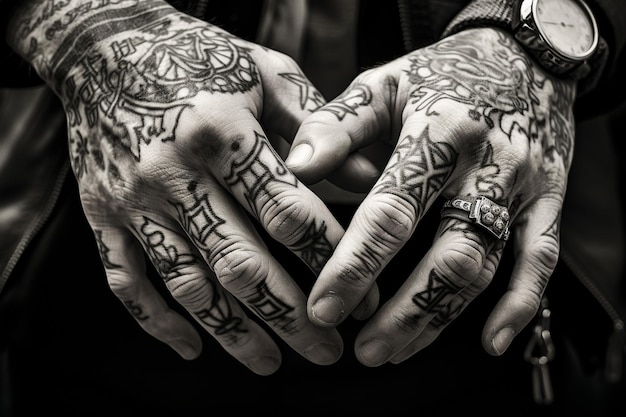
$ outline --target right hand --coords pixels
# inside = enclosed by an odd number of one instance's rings
[[[248,216],[254,217],[271,236],[295,252],[317,274],[344,232],[322,201],[298,181],[275,152],[261,123],[274,135],[292,138],[304,118],[325,102],[290,57],[237,38],[216,27],[182,13],[162,1],[118,2],[91,9],[91,2],[69,1],[43,20],[45,1],[32,0],[15,14],[16,27],[11,35],[14,48],[34,65],[38,73],[63,101],[67,117],[70,155],[86,216],[95,234],[110,287],[146,331],[190,360],[201,351],[201,339],[194,326],[169,306],[147,278],[144,254],[149,258],[175,300],[234,357],[258,374],[271,374],[279,368],[282,354],[272,337],[244,311],[242,304],[255,313],[295,350],[315,364],[333,364],[342,354],[343,343],[336,329],[316,327],[307,319],[305,294],[276,259],[272,257]],[[361,314],[377,305],[375,289]]]

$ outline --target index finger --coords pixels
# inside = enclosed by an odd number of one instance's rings
[[[308,302],[310,320],[321,326],[335,326],[345,318],[345,312],[350,312],[375,281],[380,272],[410,238],[423,214],[437,197],[455,168],[458,154],[450,144],[440,139],[441,133],[431,132],[428,125],[408,120],[403,127],[398,143],[384,171],[374,187],[358,208],[345,234],[319,276],[311,292]]]
[[[235,114],[224,114],[222,126],[227,127],[219,132],[222,146],[213,148],[214,153],[208,153],[206,159],[213,173],[241,205],[256,219],[269,236],[291,250],[308,266],[315,276],[319,273],[344,233],[344,229],[321,199],[289,170],[282,159],[273,148],[259,123],[250,112]],[[377,289],[373,287],[364,303],[366,311],[359,314],[365,317],[377,307]]]

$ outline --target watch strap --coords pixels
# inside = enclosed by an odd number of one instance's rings
[[[443,32],[442,37],[446,37],[466,29],[481,27],[494,27],[503,29],[511,34],[512,29],[513,9],[518,1],[514,0],[473,0],[451,21]],[[557,76],[564,78],[573,79],[578,82],[578,96],[582,95],[591,90],[596,84],[601,75],[608,57],[608,47],[604,39],[600,37],[597,48],[593,56],[578,68],[574,71],[567,74],[562,74]]]
[[[515,2],[514,0],[473,0],[450,22],[444,31],[443,38],[466,29],[478,27],[500,27],[510,32],[511,28],[513,7]]]

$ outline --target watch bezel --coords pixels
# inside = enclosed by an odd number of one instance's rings
[[[538,22],[536,9],[539,1],[546,1],[544,0],[519,0],[517,7],[513,8],[512,25],[516,38],[528,47],[532,49],[544,59],[541,60],[550,62],[552,69],[559,69],[563,72],[568,70],[585,61],[592,56],[597,48],[599,41],[599,34],[597,24],[593,14],[591,10],[584,1],[578,0],[569,0],[577,3],[587,16],[593,31],[593,42],[584,54],[572,55],[562,51],[552,43],[548,37],[547,38]]]

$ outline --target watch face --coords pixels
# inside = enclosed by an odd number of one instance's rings
[[[583,59],[588,57],[594,49],[597,42],[595,23],[588,8],[578,0],[536,0],[534,13],[537,25],[546,42],[567,58],[576,59]]]

